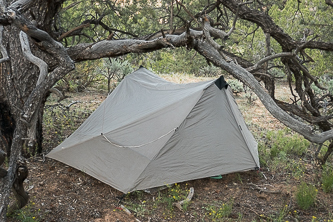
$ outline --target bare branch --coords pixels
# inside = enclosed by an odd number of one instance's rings
[[[173,20],[174,18],[173,19],[174,15],[173,16],[174,11],[173,13],[174,9],[173,11],[174,5],[174,0],[171,0],[170,12],[170,16],[169,29],[169,34],[172,34],[173,28]]]
[[[180,35],[171,35],[165,34],[165,38],[161,37],[149,41],[143,40],[134,39],[120,40],[105,40],[98,42],[94,44],[80,44],[70,48],[67,51],[71,58],[76,61],[91,60],[97,59],[105,57],[115,57],[126,54],[131,53],[141,53],[148,52],[164,48],[185,46],[188,42],[187,34],[188,33],[184,32]],[[190,30],[192,36],[201,36],[202,32],[200,31]]]
[[[222,55],[223,59],[224,59],[229,62],[233,60],[231,59],[220,50],[222,48],[218,43],[213,40],[210,34],[211,32],[216,34],[220,36],[220,38],[224,39],[225,34],[223,31],[216,29],[212,28],[210,25],[209,19],[206,17],[205,16],[203,23],[203,32],[205,36],[207,41]]]
[[[223,59],[221,59],[220,53],[213,47],[209,44],[201,41],[197,41],[195,49],[206,58],[211,62],[217,66],[222,68],[244,83],[253,90],[253,91],[259,98],[269,112],[276,118],[288,127],[301,134],[307,139],[312,142],[321,144],[327,140],[333,139],[333,129],[324,132],[318,133],[314,132],[312,128],[308,125],[298,120],[293,118],[276,104],[275,102],[266,91],[253,76],[253,75],[243,68],[236,64],[232,62],[227,62]]]
[[[2,58],[0,59],[0,63],[4,62],[9,60],[9,59],[6,48],[4,46],[2,43],[2,39],[3,27],[4,26],[0,25],[0,51],[2,55]]]
[[[235,28],[236,22],[238,18],[239,10],[239,8],[243,5],[248,4],[252,4],[253,2],[254,1],[250,1],[248,2],[240,3],[238,4],[236,13],[232,28],[230,29],[228,33],[226,33],[226,37],[230,36],[233,31]]]
[[[47,75],[48,71],[48,66],[44,61],[33,55],[30,49],[29,42],[27,34],[22,31],[21,31],[19,35],[21,44],[22,51],[25,56],[29,61],[38,66],[40,70],[40,74],[36,84],[36,86],[40,85],[45,79]],[[33,116],[28,127],[27,134],[29,139],[28,146],[32,147],[34,144],[36,137],[36,127],[38,119],[38,111],[34,112]]]
[[[77,1],[79,2],[75,2],[62,9],[61,8],[61,12],[62,12],[74,7],[82,2],[83,1]]]
[[[4,3],[7,3],[2,0],[0,0],[0,8],[2,13],[4,13],[6,9],[6,4]]]
[[[58,102],[59,101],[60,101],[65,98],[64,94],[59,90],[58,89],[53,87],[53,89],[52,87],[49,91],[52,93],[56,94],[59,98]]]
[[[259,62],[252,66],[248,68],[245,69],[250,72],[257,70],[263,63],[264,63],[270,60],[283,57],[293,57],[294,55],[293,53],[289,52],[284,52],[280,53],[268,56],[260,60]]]
[[[30,7],[30,5],[34,3],[34,1],[32,0],[20,0],[16,1],[7,8],[9,9],[21,12],[22,11],[24,11]]]
[[[37,86],[46,78],[48,71],[48,66],[44,61],[33,55],[30,49],[29,42],[27,34],[22,31],[21,31],[19,35],[21,44],[22,51],[26,58],[32,63],[38,66],[40,70],[40,74],[36,85]]]
[[[73,32],[80,30],[82,30],[82,29],[90,26],[90,23],[85,23],[87,24],[82,24],[65,33],[62,34],[58,39],[58,41],[60,41],[64,38],[71,35]]]
[[[321,85],[316,78],[312,76],[306,68],[294,57],[293,59],[292,57],[293,62],[297,64],[299,68],[303,71],[303,74],[313,81],[317,87],[323,90],[326,90],[326,88]]]
[[[196,23],[200,25],[200,24],[197,20],[185,6],[186,5],[183,5],[180,1],[176,0],[176,3],[182,7],[183,7],[183,8],[188,15],[195,21],[196,21]]]

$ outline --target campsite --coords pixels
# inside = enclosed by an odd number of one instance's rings
[[[288,130],[265,110],[258,98],[250,104],[244,92],[237,94],[235,98],[247,124],[259,143],[259,158],[267,162],[260,171],[254,170],[243,172],[239,172],[222,175],[222,179],[205,178],[181,182],[162,190],[157,190],[150,194],[143,191],[135,191],[127,194],[120,203],[119,199],[123,193],[88,175],[84,171],[75,169],[67,165],[43,156],[30,157],[28,165],[32,170],[25,185],[31,196],[29,204],[25,207],[14,217],[10,218],[10,221],[140,221],[266,221],[331,221],[333,217],[333,197],[332,192],[328,193],[324,192],[322,184],[322,171],[314,159],[315,145],[309,149],[302,146],[312,146],[299,136]],[[67,105],[76,102],[69,110],[64,112],[58,104],[56,96],[51,97],[47,105],[45,119],[45,142],[44,146],[48,147],[45,154],[58,145],[76,129],[108,96],[104,91],[89,88],[88,92],[72,93],[60,104]],[[288,152],[280,152],[276,157],[267,156],[267,151],[275,144],[268,141],[269,136],[279,138],[278,134],[288,137],[298,148],[299,154]],[[310,185],[314,185],[317,191],[314,205],[304,211],[297,203],[296,194],[302,181]],[[196,77],[179,74],[161,76],[167,80],[177,82],[207,81],[213,78]],[[182,205],[182,211],[173,204],[186,198],[191,187],[194,187],[194,196],[187,206]],[[285,96],[285,82],[281,81],[277,90],[277,95]],[[120,206],[124,205],[132,214],[128,215]],[[276,145],[283,141],[280,137],[281,141],[275,140]]]

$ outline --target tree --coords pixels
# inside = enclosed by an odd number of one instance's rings
[[[141,54],[164,49],[184,48],[194,50],[208,62],[228,72],[251,88],[274,117],[312,142],[320,144],[328,141],[328,149],[321,161],[325,162],[333,150],[332,107],[332,93],[322,86],[315,71],[327,70],[323,61],[332,59],[333,44],[331,41],[333,4],[331,0],[304,2],[294,0],[273,2],[267,1],[244,2],[239,0],[193,1],[187,0],[163,1],[155,3],[148,1],[104,1],[26,0],[9,1],[1,0],[0,31],[1,70],[0,75],[0,105],[1,109],[0,122],[0,144],[9,158],[9,169],[0,168],[2,187],[0,199],[0,220],[5,220],[11,188],[18,201],[8,209],[12,211],[27,204],[28,196],[21,185],[28,172],[22,157],[35,152],[36,143],[41,145],[41,118],[45,101],[53,86],[67,74],[75,68],[75,63],[109,57],[117,57],[131,53]],[[276,73],[287,76],[292,96],[290,103],[282,101],[274,96]],[[298,25],[298,33],[275,20],[284,10],[293,16]],[[313,84],[322,91],[321,95],[314,93]],[[306,16],[312,17],[311,24]],[[319,25],[321,29],[313,29]],[[258,81],[264,82],[263,87]]]
[[[127,61],[122,62],[117,60],[118,59],[113,59],[107,58],[109,59],[104,59],[103,62],[102,66],[99,70],[100,74],[106,78],[107,80],[108,94],[112,91],[114,87],[111,88],[111,80],[113,79],[118,83],[122,81],[126,75],[131,73],[132,71],[133,73],[133,69]]]

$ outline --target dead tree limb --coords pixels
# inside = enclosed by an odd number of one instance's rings
[[[274,191],[266,189],[266,187],[262,188],[261,189],[260,185],[257,185],[252,183],[248,183],[251,187],[252,185],[252,189],[259,190],[259,192],[262,192],[274,194],[281,194],[281,191],[280,190],[276,191]]]

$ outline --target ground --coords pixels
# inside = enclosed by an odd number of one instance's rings
[[[264,167],[257,171],[239,172],[223,175],[222,179],[205,178],[191,181],[186,181],[161,190],[150,193],[139,191],[124,195],[119,191],[87,175],[83,172],[51,159],[46,158],[42,155],[38,155],[27,160],[30,173],[25,183],[26,190],[31,194],[29,204],[15,215],[10,217],[8,221],[90,221],[94,222],[113,221],[131,222],[136,221],[148,221],[152,222],[165,221],[326,221],[333,220],[333,193],[324,193],[320,186],[320,168],[316,163],[314,156],[310,152],[298,158],[304,168],[302,179],[294,177],[292,173],[286,171],[272,170],[268,167]],[[267,130],[277,130],[285,128],[266,111],[261,103],[257,100],[249,105],[245,105],[247,99],[238,95],[236,98],[242,112],[251,130],[257,133],[261,130],[260,125]],[[297,205],[295,196],[297,188],[302,180],[317,186],[318,192],[315,205],[304,211]],[[69,94],[67,105],[72,101],[78,101],[88,107],[97,105],[106,98],[105,92],[93,91],[81,93]],[[57,134],[71,134],[70,129],[60,129],[55,126],[53,132],[45,133],[45,154],[57,145],[63,138]],[[194,195],[191,201],[181,210],[171,204],[186,198],[190,187],[194,187]],[[282,95],[286,89],[282,85],[279,89]],[[124,207],[129,210],[130,214],[125,212]]]

